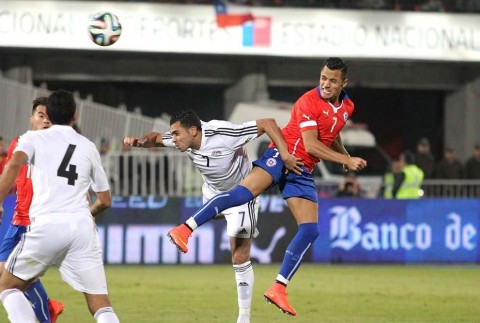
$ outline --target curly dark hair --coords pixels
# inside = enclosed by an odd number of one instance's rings
[[[33,100],[32,105],[32,115],[33,115],[35,111],[38,106],[42,105],[46,107],[47,103],[47,97],[41,96],[43,97],[39,97]]]
[[[347,78],[347,74],[348,70],[346,63],[340,58],[336,57],[330,57],[323,62],[322,68],[326,66],[328,69],[333,70],[340,70],[343,78],[344,80]]]
[[[198,127],[196,128],[200,130],[202,128],[200,119],[196,113],[191,110],[187,110],[185,111],[181,111],[176,113],[172,115],[170,121],[170,125],[174,124],[175,122],[179,121],[181,126],[184,128],[189,128],[193,126]]]

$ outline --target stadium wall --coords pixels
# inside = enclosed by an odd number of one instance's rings
[[[306,262],[360,263],[480,263],[479,241],[480,199],[432,199],[410,200],[356,199],[321,199],[319,211],[319,223],[320,235],[305,256]],[[112,207],[96,220],[104,251],[104,261],[109,264],[206,264],[230,262],[229,242],[226,233],[226,222],[222,220],[211,221],[196,231],[189,244],[190,252],[180,255],[166,237],[167,231],[190,216],[201,204],[201,199],[196,197],[184,198],[164,198],[131,196],[127,197],[114,196]],[[286,247],[296,231],[296,225],[284,201],[277,195],[267,195],[261,197],[261,207],[258,225],[260,232],[252,247],[252,258],[259,263],[281,262]],[[2,238],[9,223],[15,200],[15,196],[9,196],[4,205],[5,211],[0,233]]]

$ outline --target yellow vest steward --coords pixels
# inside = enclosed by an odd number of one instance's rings
[[[401,170],[405,175],[405,179],[399,189],[396,198],[399,199],[416,199],[420,198],[419,193],[423,181],[424,175],[423,171],[415,165],[408,165]]]

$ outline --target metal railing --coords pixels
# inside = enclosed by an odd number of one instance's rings
[[[141,196],[153,195],[160,196],[180,197],[185,196],[201,196],[201,191],[203,180],[200,174],[196,169],[187,155],[175,149],[149,150],[140,149],[124,152],[112,152],[102,156],[102,160],[105,170],[110,181],[112,194],[126,196],[132,195]]]
[[[140,136],[151,131],[167,131],[169,128],[169,122],[163,119],[147,117],[139,114],[108,106],[94,102],[90,100],[84,100],[76,97],[78,116],[77,124],[81,131],[81,133],[98,145],[103,137],[110,142],[111,149],[115,150],[121,146],[122,138],[126,135]],[[47,89],[3,78],[0,73],[0,112],[2,117],[0,119],[0,135],[6,139],[7,143],[13,138],[22,134],[30,128],[29,119],[31,114],[32,100],[40,96],[48,96],[50,92]]]
[[[424,193],[423,197],[432,197],[455,198],[480,198],[480,180],[458,179],[426,179],[422,184],[422,188]]]
[[[155,150],[137,149],[121,152],[112,152],[102,156],[105,169],[111,183],[112,194],[126,196],[132,195],[141,196],[149,196],[147,195],[178,197],[187,196],[201,196],[201,190],[203,182],[201,174],[197,171],[187,155],[175,149],[168,148]],[[424,198],[480,198],[480,180],[446,180],[436,179],[424,181],[422,187],[424,194]],[[332,182],[322,183],[321,181],[316,183],[319,197],[334,197],[339,185]],[[278,190],[272,190],[271,193],[278,193]]]

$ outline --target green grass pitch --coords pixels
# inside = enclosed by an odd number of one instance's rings
[[[377,265],[323,265],[303,264],[288,288],[290,304],[298,311],[297,317],[290,317],[280,312],[276,307],[265,302],[262,296],[275,277],[280,266],[276,265],[255,265],[255,282],[251,322],[296,322],[435,322],[480,322],[480,266],[424,265],[419,266]],[[233,269],[228,265],[197,266],[187,265],[166,266],[107,266],[107,275],[111,299],[121,322],[129,323],[156,322],[236,322],[237,312],[236,290]],[[52,268],[42,279],[51,297],[63,301],[67,308],[56,322],[65,323],[94,322],[87,309],[83,295],[75,291],[62,281],[57,270]],[[8,322],[4,309],[0,314],[0,322]]]

